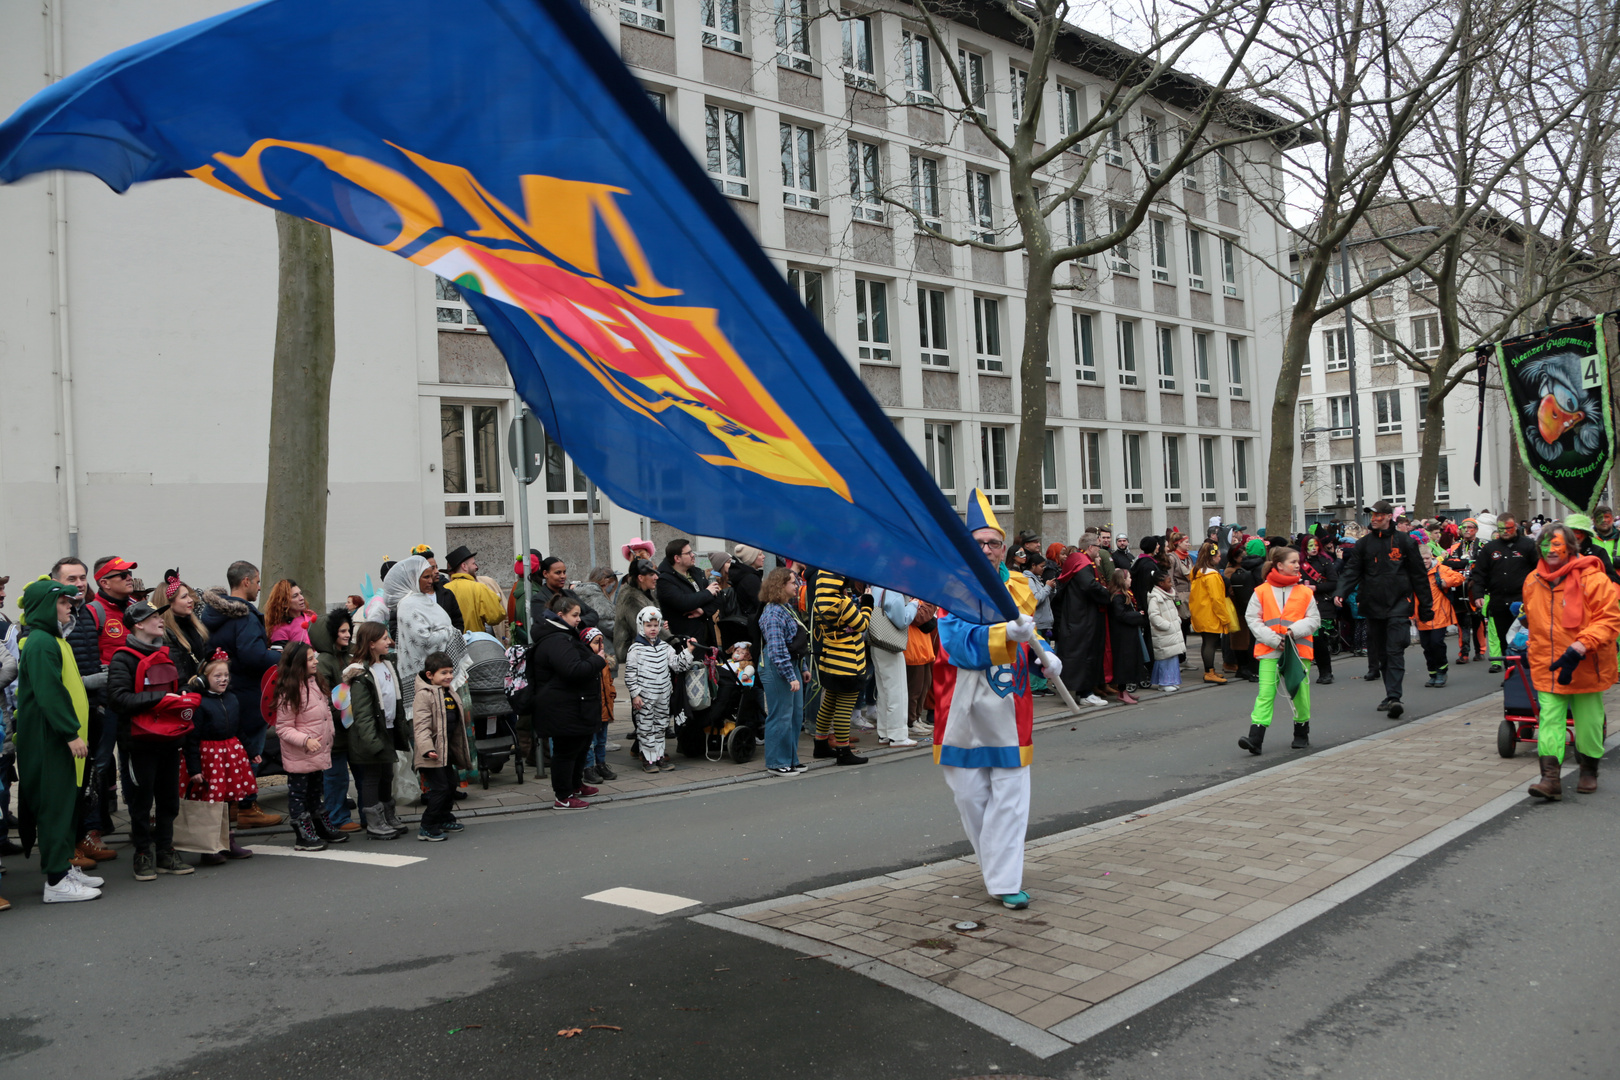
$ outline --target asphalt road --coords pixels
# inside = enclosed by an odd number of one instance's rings
[[[8,1078],[76,1076],[92,1061],[98,1076],[295,1076],[304,1072],[390,1078],[468,1070],[497,1075],[733,1076],[780,1075],[923,1077],[1025,1072],[1050,1076],[1165,1067],[1120,1031],[1044,1064],[1029,1061],[997,1039],[905,996],[820,962],[692,924],[682,916],[965,853],[948,792],[925,756],[562,814],[551,812],[479,821],[448,844],[349,844],[350,849],[427,857],[402,869],[269,857],[142,885],[128,879],[128,854],[110,865],[107,895],[91,905],[40,906],[38,872],[15,862],[2,890],[17,906],[2,917],[8,984],[0,1010],[0,1065]],[[1283,737],[1258,760],[1238,750],[1253,687],[1239,684],[1149,700],[1038,734],[1032,832],[1035,836],[1112,816],[1293,758]],[[1353,678],[1346,660],[1334,686],[1317,689],[1313,738],[1318,750],[1388,728],[1391,722],[1373,709],[1382,689]],[[618,885],[688,896],[704,906],[661,918],[580,899]],[[1472,664],[1441,691],[1408,686],[1409,720],[1486,694],[1493,681]],[[1249,1039],[1280,1029],[1277,1016],[1223,1012],[1194,1026],[1232,1030],[1234,1061]],[[1309,978],[1287,999],[1292,1010],[1338,1000],[1343,983]],[[1363,923],[1345,929],[1393,949],[1401,938],[1381,933],[1380,906],[1367,899]],[[1199,986],[1142,1018],[1173,1025],[1184,999],[1208,997]],[[1333,915],[1261,955],[1284,963],[1289,942],[1333,921]],[[1184,1025],[1160,1038],[1197,1039]],[[1186,1052],[1202,1067],[1210,1063],[1192,1042]],[[572,1025],[586,1029],[573,1040],[555,1034]],[[1376,950],[1346,946],[1364,964]],[[1427,872],[1414,867],[1383,890]]]

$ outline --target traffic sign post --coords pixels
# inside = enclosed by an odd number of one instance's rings
[[[520,481],[518,492],[521,549],[519,555],[520,578],[526,577],[530,540],[527,489],[542,474],[544,467],[544,430],[524,403],[509,426],[507,445],[509,460],[516,478]],[[519,615],[526,620],[528,614],[524,612]]]

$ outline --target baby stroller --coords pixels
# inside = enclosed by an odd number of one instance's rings
[[[690,732],[686,742],[694,747],[696,752],[688,752],[686,746],[680,747],[687,757],[697,757],[699,751],[708,761],[717,762],[728,757],[737,764],[745,764],[753,758],[764,733],[763,716],[760,711],[757,686],[741,686],[736,672],[724,663],[716,663],[710,668],[712,683],[710,705],[689,720],[682,733]]]
[[[505,685],[509,667],[505,646],[496,638],[486,633],[466,634],[468,667],[466,684],[470,699],[470,729],[479,777],[483,788],[489,788],[491,774],[501,772],[508,760],[513,761],[516,781],[520,785],[524,783],[524,764],[518,748],[514,714],[506,694]]]

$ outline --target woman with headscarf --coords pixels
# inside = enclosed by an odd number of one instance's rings
[[[400,677],[410,686],[421,672],[426,656],[433,651],[444,651],[457,662],[465,652],[462,637],[455,629],[447,612],[435,600],[437,571],[430,561],[420,555],[411,555],[393,566],[384,581],[384,594],[394,614],[397,626],[397,650]]]
[[[1104,705],[1108,702],[1097,693],[1104,683],[1103,663],[1106,650],[1104,639],[1107,632],[1104,610],[1109,603],[1109,590],[1097,577],[1095,564],[1089,554],[1076,551],[1064,560],[1058,576],[1053,603],[1055,651],[1062,665],[1062,679],[1078,702],[1090,705]]]

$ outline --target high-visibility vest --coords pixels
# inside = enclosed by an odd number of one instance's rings
[[[1288,636],[1287,625],[1305,618],[1308,614],[1313,597],[1311,588],[1301,584],[1292,587],[1285,605],[1279,611],[1275,588],[1269,584],[1263,583],[1255,589],[1260,601],[1261,617],[1264,624],[1281,636]],[[1313,638],[1295,639],[1294,644],[1301,659],[1308,661],[1314,659]],[[1277,654],[1277,650],[1256,639],[1254,646],[1254,656],[1258,659]]]

